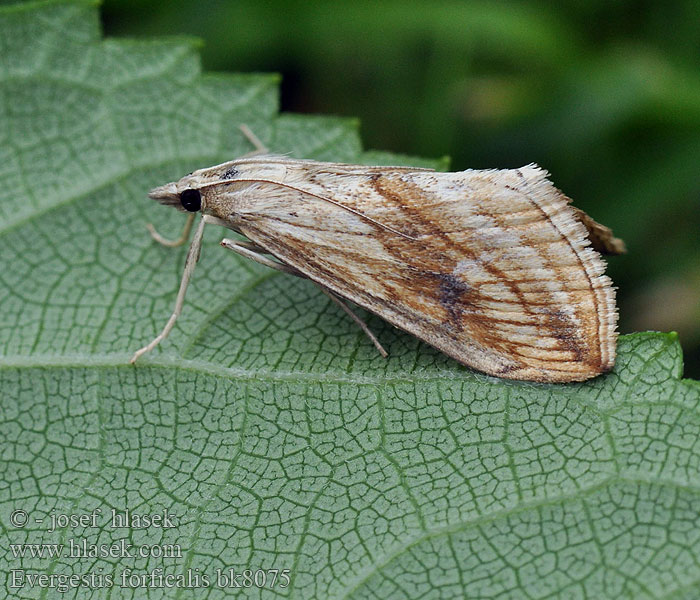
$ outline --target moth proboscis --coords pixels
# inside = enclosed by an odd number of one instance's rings
[[[613,368],[615,358],[617,314],[614,291],[599,252],[614,254],[624,252],[624,243],[578,208],[548,180],[548,173],[532,163],[520,169],[444,172],[408,167],[369,166],[301,160],[265,153],[258,153],[197,171],[151,191],[149,197],[189,213],[183,237],[172,243],[151,230],[154,239],[169,246],[185,242],[197,211],[202,213],[189,250],[174,311],[162,332],[150,343],[136,352],[130,362],[152,349],[169,334],[182,308],[187,286],[200,253],[204,225],[217,224],[243,235],[248,241],[223,240],[221,245],[265,265],[314,281],[358,323],[383,354],[387,353],[359,317],[340,299],[348,299],[423,340],[467,366],[498,377],[545,382],[583,381]],[[257,147],[261,144],[247,129],[241,128]]]

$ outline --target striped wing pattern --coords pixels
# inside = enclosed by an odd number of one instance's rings
[[[207,198],[209,212],[234,223],[239,231],[315,281],[386,319],[467,365],[498,377],[553,382],[584,380],[610,369],[614,365],[617,315],[613,288],[600,255],[588,246],[587,231],[566,197],[548,181],[546,172],[534,165],[512,170],[469,171],[446,173],[402,168],[371,167],[279,159],[277,163],[269,158],[238,160],[236,177],[225,185],[213,187]]]

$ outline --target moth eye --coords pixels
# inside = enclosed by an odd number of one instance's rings
[[[194,212],[199,211],[201,207],[201,195],[199,190],[193,189],[185,189],[180,195],[180,200],[182,205],[187,211]]]

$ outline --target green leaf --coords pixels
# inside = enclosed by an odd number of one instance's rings
[[[231,595],[302,598],[695,598],[700,592],[700,384],[681,380],[681,350],[674,335],[640,334],[621,337],[615,371],[584,384],[544,385],[503,381],[470,371],[372,316],[369,323],[392,354],[384,361],[354,325],[310,283],[263,269],[217,247],[221,232],[209,231],[183,314],[169,339],[135,367],[127,364],[130,354],[159,331],[171,311],[186,252],[153,244],[143,225],[150,220],[167,236],[179,234],[183,215],[146,199],[150,187],[251,150],[237,126],[244,122],[274,150],[302,157],[343,161],[409,162],[406,157],[363,153],[354,121],[277,114],[277,77],[265,75],[201,75],[193,42],[181,39],[133,41],[100,39],[97,10],[90,2],[46,2],[0,7],[0,230],[2,266],[0,294],[0,542],[8,595],[25,598],[219,598]],[[32,556],[28,544],[71,544],[129,544],[175,555],[71,557]],[[110,527],[110,510],[174,515],[174,527]],[[266,589],[222,587],[216,572],[266,570]],[[188,590],[157,579],[160,567],[169,575],[197,576]],[[271,590],[271,569],[290,569],[291,585],[278,578]],[[76,517],[52,532],[51,515]]]

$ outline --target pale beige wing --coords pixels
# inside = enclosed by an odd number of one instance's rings
[[[567,198],[548,181],[544,171],[533,165],[516,170],[444,172],[378,169],[321,163],[285,164],[270,165],[264,178],[241,167],[240,182],[218,188],[206,199],[213,213],[233,221],[242,233],[306,275],[473,368],[501,377],[541,381],[582,381],[612,368],[615,359],[616,321],[615,294],[598,253],[588,247],[587,232]]]

